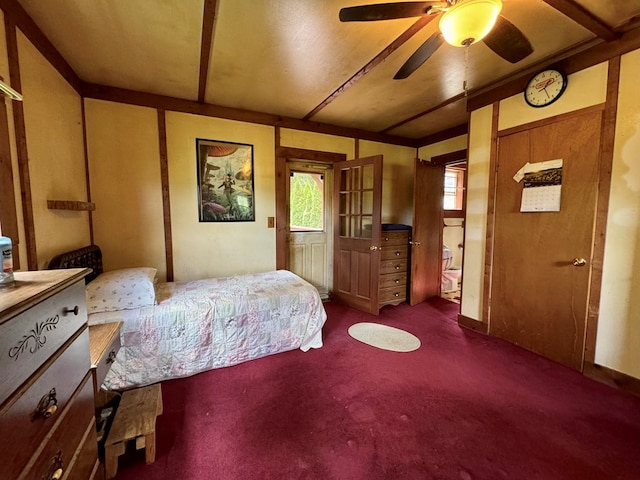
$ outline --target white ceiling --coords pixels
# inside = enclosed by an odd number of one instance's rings
[[[210,61],[203,95],[206,103],[294,118],[303,119],[381,52],[418,19],[408,19],[342,24],[337,17],[341,7],[377,3],[373,0],[74,0],[18,0],[23,7],[81,79],[86,82],[196,101],[199,95],[199,76],[205,3],[216,6],[212,37]],[[640,11],[640,0],[504,0],[503,15],[522,31],[534,47],[534,53],[514,65],[499,57],[481,42],[469,47],[467,62],[464,50],[445,44],[422,66],[406,80],[393,80],[394,74],[419,45],[437,30],[437,19],[432,21],[409,40],[311,117],[312,121],[415,138],[420,138],[465,123],[467,117],[462,85],[466,77],[470,92],[489,87],[496,81],[534,68],[558,53],[597,38],[595,33],[550,5],[559,4],[581,7],[611,30],[637,21]],[[431,109],[437,110],[407,123],[411,118]],[[462,97],[458,102],[447,103],[456,96]]]

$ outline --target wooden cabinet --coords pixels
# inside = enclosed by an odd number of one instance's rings
[[[100,477],[95,427],[93,382],[90,371],[89,340],[85,302],[84,277],[91,269],[71,269],[15,273],[16,287],[0,290],[0,431],[0,479],[48,479],[52,478],[91,479]]]
[[[383,225],[381,240],[381,256],[379,286],[379,306],[391,305],[395,305],[407,301],[407,288],[408,282],[410,227],[402,226],[398,229],[388,229]]]

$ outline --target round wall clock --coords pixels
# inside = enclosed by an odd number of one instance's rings
[[[538,73],[530,79],[524,91],[524,98],[527,104],[537,108],[546,106],[558,100],[564,92],[568,84],[567,76],[561,71],[554,69],[547,69]]]

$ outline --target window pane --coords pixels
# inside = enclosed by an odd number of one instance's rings
[[[374,169],[373,165],[365,165],[363,169],[363,181],[362,188],[365,189],[371,189],[373,188],[374,176]]]
[[[316,173],[292,172],[290,179],[290,231],[320,231],[324,230],[324,175]]]
[[[350,213],[353,214],[359,214],[360,212],[360,197],[361,193],[359,192],[352,192],[351,197],[351,209]]]
[[[372,238],[372,217],[370,216],[363,216],[362,219],[362,233],[361,237],[364,238]]]
[[[352,175],[352,181],[349,187],[350,190],[358,190],[362,187],[360,187],[361,183],[361,167],[355,167],[351,169]]]
[[[360,216],[352,216],[351,219],[351,233],[350,237],[352,238],[356,238],[360,237]]]
[[[339,223],[339,235],[342,237],[347,237],[349,236],[349,232],[348,227],[349,226],[348,221],[349,217],[345,216],[340,216]]]
[[[444,189],[443,208],[446,210],[462,210],[464,175],[464,170],[452,168],[446,168],[444,180]]]
[[[362,213],[365,214],[372,214],[373,212],[373,192],[371,191],[363,191],[362,194]]]
[[[342,169],[340,173],[340,183],[339,187],[340,191],[344,191],[348,190],[349,183],[350,179],[350,170],[348,169]]]

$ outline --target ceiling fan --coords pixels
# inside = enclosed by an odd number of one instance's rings
[[[439,31],[433,34],[416,50],[395,75],[394,79],[405,79],[421,66],[445,41],[453,46],[467,47],[481,40],[499,56],[512,63],[517,63],[533,52],[531,44],[522,32],[501,14],[502,0],[447,0],[445,1],[421,1],[373,4],[341,8],[339,15],[340,21],[345,22],[375,21],[423,16],[427,15],[440,16]]]

